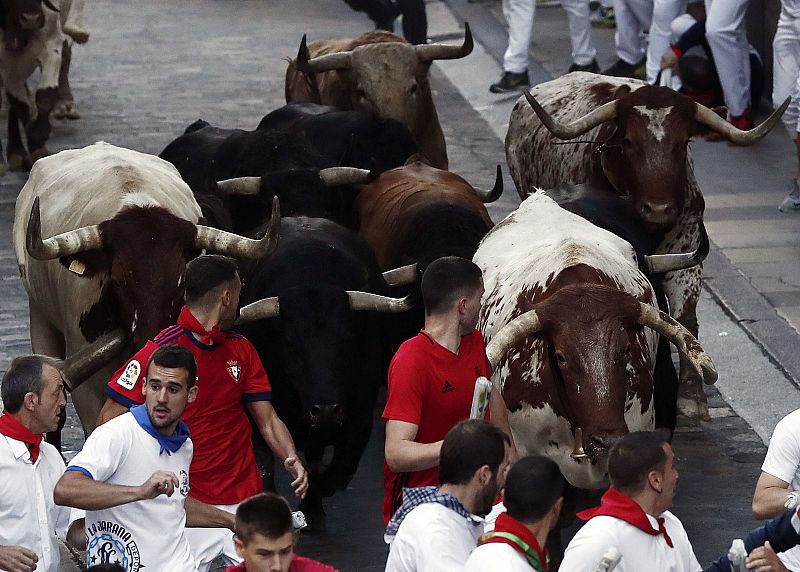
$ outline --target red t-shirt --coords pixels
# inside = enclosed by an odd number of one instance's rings
[[[490,370],[481,333],[476,330],[462,337],[458,355],[452,352],[435,341],[424,329],[415,337],[403,343],[391,361],[388,376],[388,394],[383,416],[384,420],[398,420],[418,425],[415,443],[433,443],[443,439],[448,431],[457,423],[469,417],[476,379],[480,376],[490,377]],[[383,516],[386,524],[402,503],[402,488],[438,485],[438,466],[421,471],[396,474],[384,462],[384,497]]]
[[[136,354],[114,375],[105,388],[105,395],[127,407],[144,402],[142,382],[146,365],[152,353],[162,345],[179,344],[191,350],[197,362],[197,384],[199,389],[195,401],[188,404],[182,416],[183,421],[188,425],[194,445],[194,454],[190,469],[190,496],[208,504],[235,504],[262,491],[263,487],[251,443],[251,427],[243,405],[248,402],[271,400],[271,388],[262,364],[253,345],[242,336],[233,332],[225,332],[223,343],[207,345],[199,341],[179,318],[178,324],[165,329]]]
[[[311,559],[299,556],[295,554],[290,565],[289,572],[338,572],[338,570],[330,566]],[[230,566],[225,569],[225,572],[247,572],[246,563],[243,562],[235,566]]]

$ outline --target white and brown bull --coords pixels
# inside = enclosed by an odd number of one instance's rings
[[[487,341],[487,355],[493,367],[495,387],[500,389],[509,411],[509,420],[520,455],[539,453],[554,459],[571,485],[583,489],[598,489],[607,486],[607,450],[613,441],[629,431],[652,429],[657,407],[675,407],[674,392],[671,403],[657,403],[654,373],[659,333],[675,345],[698,375],[711,384],[717,379],[713,364],[689,331],[658,309],[652,285],[638,269],[635,251],[628,242],[563,209],[541,192],[529,197],[485,237],[473,259],[483,270],[485,291],[479,325]],[[669,258],[657,260],[648,260],[648,266],[670,269]],[[675,268],[692,258],[679,256]]]
[[[680,252],[698,248],[700,240],[700,225],[703,219],[704,200],[696,182],[688,146],[692,136],[704,130],[714,130],[735,144],[750,145],[760,140],[777,122],[789,100],[762,124],[749,131],[741,131],[724,120],[713,111],[670,89],[653,86],[634,80],[576,72],[536,86],[518,100],[512,110],[506,141],[506,155],[512,177],[522,199],[537,188],[553,188],[565,183],[592,183],[628,196],[640,215],[660,241],[657,253]],[[665,275],[664,286],[671,314],[696,337],[698,332],[696,312],[703,268],[697,266]],[[679,409],[687,415],[708,418],[707,405],[701,382],[683,356],[681,360]]]
[[[445,141],[433,100],[429,80],[429,67],[434,60],[463,58],[473,50],[473,41],[469,26],[465,23],[465,39],[461,46],[438,44],[413,45],[391,32],[380,30],[368,32],[356,38],[344,38],[316,41],[306,46],[306,36],[302,40],[297,58],[289,63],[286,74],[285,93],[287,103],[295,101],[309,101],[341,108],[371,112],[403,123],[413,135],[421,152],[436,168],[447,169],[448,163]]]
[[[23,284],[29,298],[32,351],[58,358],[73,356],[115,329],[127,339],[124,355],[130,355],[175,319],[182,303],[182,281],[186,263],[204,249],[240,258],[261,258],[276,248],[280,217],[276,200],[271,226],[262,240],[252,240],[198,224],[202,213],[191,191],[171,164],[157,157],[100,142],[82,149],[65,151],[37,161],[17,200],[12,238]],[[121,362],[117,359],[74,390],[72,397],[85,431],[92,431],[103,400],[103,389],[109,377]]]

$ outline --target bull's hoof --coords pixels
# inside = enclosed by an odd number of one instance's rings
[[[72,120],[80,119],[81,116],[75,101],[68,101],[60,100],[55,106],[53,110],[53,117],[57,119],[64,119],[64,118]]]
[[[30,157],[31,165],[41,158],[49,156],[52,154],[46,147],[42,147],[32,152]],[[27,168],[30,169],[30,167]]]
[[[703,421],[710,421],[710,417],[707,402],[681,396],[679,396],[677,400],[677,406],[678,412],[688,418]]]
[[[88,31],[81,27],[74,25],[69,24],[71,23],[66,23],[63,28],[63,32],[71,38],[78,44],[85,44],[89,39],[90,35]]]
[[[12,154],[8,156],[8,167],[10,171],[15,172],[29,171],[32,165],[32,162],[30,157],[17,154]]]

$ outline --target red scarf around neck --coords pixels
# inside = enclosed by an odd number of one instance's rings
[[[549,558],[546,551],[541,548],[534,534],[521,522],[504,512],[497,517],[494,530],[482,536],[478,541],[479,545],[494,543],[501,543],[510,546],[525,557],[534,570],[547,571],[549,564]],[[525,550],[523,545],[504,535],[511,535],[526,545],[529,550]]]
[[[40,445],[43,439],[42,435],[33,433],[11,414],[5,413],[0,416],[0,433],[8,437],[25,443],[28,447],[30,454],[32,463],[35,463],[39,455]]]
[[[673,549],[673,543],[666,530],[663,516],[656,519],[659,525],[659,529],[654,529],[646,514],[639,504],[629,497],[618,491],[612,485],[601,499],[601,506],[576,513],[579,518],[587,521],[596,516],[611,516],[626,522],[648,534],[655,536],[662,534],[668,546]]]
[[[219,344],[223,344],[227,334],[219,329],[219,324],[215,325],[211,330],[207,330],[195,317],[189,310],[187,306],[184,305],[181,310],[177,321],[178,325],[182,326],[191,331],[200,335],[200,342],[210,346],[212,343]]]

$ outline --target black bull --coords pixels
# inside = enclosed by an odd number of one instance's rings
[[[279,247],[273,256],[242,269],[244,285],[241,296],[242,314],[238,330],[255,345],[272,385],[274,407],[290,431],[298,449],[305,452],[310,484],[309,491],[301,506],[313,525],[324,526],[322,498],[345,488],[353,477],[370,435],[377,392],[386,375],[389,357],[388,346],[382,339],[381,312],[404,310],[407,300],[386,309],[388,299],[375,296],[388,294],[389,289],[367,244],[350,231],[328,220],[302,217],[282,219]],[[270,452],[256,439],[256,452],[260,467],[272,468]],[[254,318],[247,304],[268,302],[271,307],[268,317]],[[334,447],[330,464],[323,465],[323,454],[327,446]],[[366,293],[367,301],[356,302],[352,292]]]

